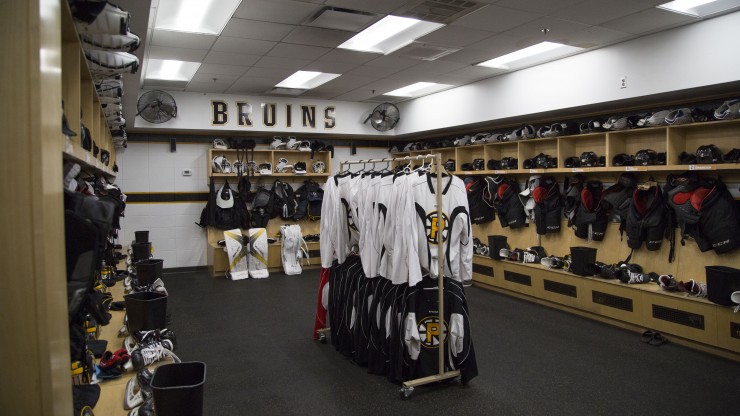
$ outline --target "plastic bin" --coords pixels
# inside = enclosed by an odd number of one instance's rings
[[[149,231],[136,231],[134,232],[135,236],[135,242],[138,243],[145,243],[149,242]]]
[[[134,331],[161,329],[166,327],[167,303],[167,295],[161,293],[151,292],[140,292],[128,294],[124,296],[127,318],[127,326],[130,333]]]
[[[141,286],[150,285],[158,278],[162,278],[163,266],[163,259],[148,259],[146,260],[142,260],[135,263],[136,276],[138,280],[138,284]]]
[[[570,247],[571,259],[571,272],[580,276],[592,276],[589,265],[595,263],[596,259],[597,249],[589,247]]]
[[[203,416],[203,389],[206,378],[206,363],[196,361],[161,365],[155,369],[151,383],[154,403],[157,416]]]
[[[502,258],[499,254],[500,249],[504,248],[508,248],[507,237],[502,235],[493,235],[488,237],[489,243],[489,255],[492,259],[497,260],[502,260]]]
[[[735,306],[730,297],[734,291],[740,291],[740,269],[723,266],[705,266],[708,300],[714,303],[725,306]]]
[[[147,242],[142,243],[133,243],[131,247],[132,247],[133,261],[136,262],[143,260],[149,259],[151,255],[151,243]]]

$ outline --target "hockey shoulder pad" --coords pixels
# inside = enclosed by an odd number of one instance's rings
[[[77,29],[80,34],[111,34],[126,35],[129,30],[129,24],[130,14],[119,7],[109,3],[106,3],[102,10],[96,15],[92,21],[88,22],[91,16],[86,17],[87,21],[77,20],[76,25]]]
[[[138,71],[139,61],[137,57],[129,53],[123,52],[114,52],[98,50],[84,50],[88,61],[91,73],[97,76],[106,76],[127,73],[135,74]]]

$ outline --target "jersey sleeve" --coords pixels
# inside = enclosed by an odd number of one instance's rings
[[[336,201],[336,188],[334,183],[334,179],[330,177],[326,183],[324,189],[324,198],[322,204],[320,227],[320,234],[325,237],[321,239],[320,248],[321,263],[322,267],[327,268],[331,267],[332,263],[336,259],[335,246],[335,240],[334,236],[336,231],[334,228],[337,221],[335,205]]]

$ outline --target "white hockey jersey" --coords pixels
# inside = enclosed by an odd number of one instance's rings
[[[453,176],[444,177],[442,181],[442,219],[438,218],[436,189],[437,183],[436,175],[427,174],[412,182],[408,198],[405,202],[396,224],[396,232],[403,236],[403,254],[395,254],[393,266],[404,263],[408,266],[408,285],[413,286],[421,280],[423,275],[428,272],[432,278],[438,278],[438,256],[437,239],[440,232],[443,243],[443,254],[444,258],[443,269],[444,275],[460,282],[472,280],[472,259],[473,253],[472,234],[466,190],[464,183],[460,178]]]

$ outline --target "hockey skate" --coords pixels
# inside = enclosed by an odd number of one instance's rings
[[[138,371],[135,376],[128,381],[125,389],[124,398],[124,410],[130,410],[142,405],[148,399],[152,397],[151,384],[151,380],[153,376],[152,372],[145,368]]]

